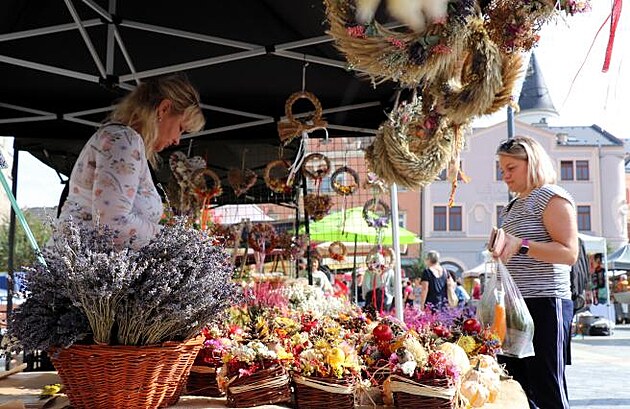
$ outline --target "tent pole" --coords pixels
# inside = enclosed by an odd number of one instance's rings
[[[351,295],[351,301],[356,304],[358,300],[358,293],[357,278],[356,280],[357,274],[357,239],[358,235],[356,233],[354,236],[354,246],[353,267],[352,272]]]
[[[398,193],[397,186],[394,182],[390,187],[390,196],[392,224],[393,251],[395,255],[394,276],[394,297],[396,312],[396,317],[402,322],[404,318],[403,313],[402,285],[400,251],[399,228],[398,219],[399,221],[398,204]]]
[[[7,293],[7,299],[5,316],[8,324],[13,308],[14,283],[15,273],[15,244],[16,222],[16,210],[11,206],[9,225],[8,250],[8,258]],[[15,141],[14,144],[14,154],[11,173],[12,179],[12,192],[14,198],[17,194],[17,185],[19,150],[15,149]],[[11,363],[11,353],[8,348],[5,355],[5,370],[9,370]],[[4,176],[0,175],[4,179]]]

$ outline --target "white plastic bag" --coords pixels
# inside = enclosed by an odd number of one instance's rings
[[[507,269],[501,261],[496,261],[494,270],[487,278],[485,289],[477,313],[480,320],[485,326],[497,326],[495,320],[499,320],[503,317],[496,316],[495,311],[501,311],[502,306],[505,311],[505,337],[502,343],[502,354],[520,358],[534,355],[533,343],[534,323],[523,298]]]

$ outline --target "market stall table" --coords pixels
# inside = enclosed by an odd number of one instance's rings
[[[53,401],[46,399],[42,400],[39,396],[43,386],[60,382],[56,372],[21,372],[0,380],[0,409],[44,409],[63,409],[69,407],[67,399],[63,395],[59,396]],[[483,408],[494,409],[512,409],[529,408],[525,396],[519,384],[513,380],[503,381],[499,396],[496,402],[492,404],[486,404]],[[183,396],[178,403],[170,408],[177,409],[193,408],[197,409],[216,408],[226,408],[225,398],[218,398]],[[257,409],[287,408],[287,406],[272,405],[256,406]]]

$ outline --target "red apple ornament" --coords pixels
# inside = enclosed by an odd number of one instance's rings
[[[464,332],[469,334],[476,333],[480,333],[482,329],[482,325],[481,324],[477,319],[473,318],[468,318],[468,319],[464,321],[463,326],[462,328]]]
[[[386,324],[380,323],[373,329],[372,334],[377,341],[378,342],[388,342],[393,339],[394,335],[390,327]]]
[[[451,334],[450,330],[446,327],[440,324],[436,325],[432,329],[435,334],[436,335],[441,338],[448,338],[452,335]]]

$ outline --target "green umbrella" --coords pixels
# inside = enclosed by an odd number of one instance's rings
[[[311,241],[325,242],[327,241],[360,242],[377,243],[378,233],[377,229],[369,226],[363,217],[363,207],[355,207],[345,211],[345,221],[343,211],[335,212],[318,221],[309,224],[310,236]],[[422,243],[415,233],[399,226],[399,239],[401,245]],[[389,245],[393,244],[393,236],[390,222],[388,226],[382,229],[383,244]],[[300,229],[301,234],[305,232],[304,225]]]

